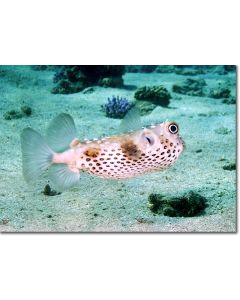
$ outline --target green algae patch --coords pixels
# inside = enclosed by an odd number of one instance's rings
[[[199,194],[191,191],[178,197],[173,197],[165,195],[157,194],[150,194],[148,201],[149,208],[154,214],[158,214],[171,217],[191,217],[196,216],[202,214],[207,206],[207,199]]]

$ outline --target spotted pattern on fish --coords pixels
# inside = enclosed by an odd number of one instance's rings
[[[82,169],[93,175],[100,176],[100,177],[117,179],[124,178],[129,178],[149,172],[159,170],[163,170],[169,167],[177,160],[183,149],[183,144],[181,139],[174,139],[168,136],[167,138],[162,134],[155,140],[155,146],[144,149],[141,144],[140,147],[136,142],[136,136],[141,135],[141,131],[137,133],[128,134],[117,137],[109,138],[105,140],[101,140],[99,144],[97,141],[89,141],[82,144],[75,149],[76,153],[81,152],[76,161],[76,167],[80,170]],[[87,148],[82,155],[81,148],[86,148]]]

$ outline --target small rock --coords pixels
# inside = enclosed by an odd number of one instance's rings
[[[27,106],[22,106],[21,108],[22,114],[23,112],[26,116],[30,116],[32,114],[32,110],[31,107]]]
[[[225,170],[230,170],[228,171],[236,170],[236,163],[229,163],[231,164],[224,165],[222,168]]]
[[[7,225],[9,223],[9,219],[3,219],[0,221],[0,225]]]
[[[236,98],[235,97],[230,95],[230,97],[223,100],[222,99],[222,103],[227,104],[236,104]]]
[[[44,191],[43,189],[42,193],[47,196],[51,196],[60,195],[61,193],[62,192],[58,192],[54,190],[53,191],[48,183],[44,188]]]
[[[202,149],[198,149],[197,151],[196,149],[196,153],[201,153],[202,151]]]

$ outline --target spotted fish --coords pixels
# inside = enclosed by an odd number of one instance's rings
[[[23,174],[26,181],[30,182],[38,178],[44,171],[48,169],[49,177],[58,188],[65,189],[72,187],[79,182],[80,176],[80,172],[84,171],[93,175],[105,178],[118,179],[130,178],[150,172],[163,170],[173,165],[183,151],[184,145],[183,141],[179,135],[179,129],[176,123],[167,121],[163,123],[145,127],[141,127],[140,115],[133,108],[126,116],[121,125],[121,130],[127,132],[131,127],[132,131],[109,137],[98,139],[82,141],[76,138],[77,134],[75,125],[71,116],[65,113],[61,114],[54,119],[48,128],[46,138],[44,138],[38,133],[30,128],[24,129],[21,136],[22,157],[23,165]]]

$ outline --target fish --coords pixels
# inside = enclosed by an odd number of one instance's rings
[[[174,122],[169,121],[144,127],[142,125],[140,115],[133,107],[126,115],[121,124],[120,129],[120,133],[112,136],[89,140],[80,140],[77,136],[77,131],[73,118],[68,114],[62,113],[53,120],[47,130],[46,137],[44,137],[31,128],[25,128],[21,135],[22,160],[23,168],[23,176],[28,183],[36,180],[46,171],[48,171],[49,178],[61,191],[73,187],[79,183],[81,172],[86,172],[92,175],[108,179],[126,179],[151,172],[164,170],[172,166],[177,160],[181,154],[184,148],[184,142],[179,134],[179,126]]]

